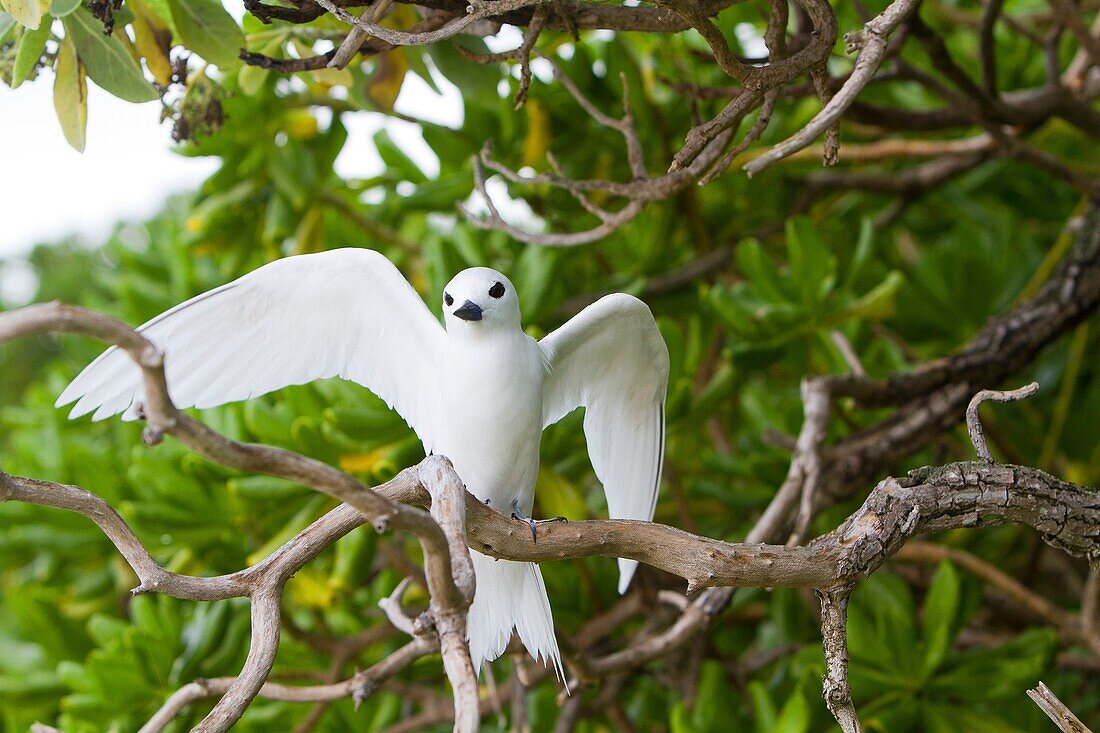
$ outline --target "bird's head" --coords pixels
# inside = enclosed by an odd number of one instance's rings
[[[464,270],[456,275],[443,290],[443,310],[448,331],[485,331],[503,328],[519,328],[521,319],[518,295],[510,280],[503,274],[489,268],[477,267]]]

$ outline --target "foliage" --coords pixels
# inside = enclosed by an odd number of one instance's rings
[[[734,173],[646,208],[636,221],[589,248],[557,250],[519,245],[500,232],[480,232],[455,215],[454,204],[473,193],[470,159],[487,139],[510,164],[542,166],[549,151],[572,176],[621,177],[629,175],[616,138],[581,114],[561,86],[535,80],[525,110],[513,110],[518,75],[505,65],[476,66],[448,44],[399,50],[341,71],[302,72],[287,78],[235,61],[237,45],[272,55],[308,54],[338,27],[328,15],[307,26],[235,21],[209,0],[141,0],[114,11],[114,36],[80,3],[4,1],[18,25],[0,13],[0,71],[15,86],[57,55],[58,109],[68,141],[83,140],[83,77],[127,100],[153,99],[174,73],[166,32],[218,68],[193,66],[173,102],[181,154],[218,157],[222,166],[196,194],[175,200],[148,222],[125,224],[94,250],[73,242],[38,247],[31,256],[39,300],[56,298],[100,308],[134,324],[278,256],[348,245],[379,248],[399,265],[434,310],[444,283],[463,266],[490,265],[508,273],[521,293],[528,331],[537,337],[564,320],[576,297],[619,289],[642,294],[654,309],[672,355],[666,483],[655,520],[716,537],[741,539],[782,480],[790,455],[768,435],[795,435],[802,420],[798,384],[803,375],[848,369],[830,333],[846,335],[870,374],[883,375],[949,352],[1030,289],[1056,258],[1064,223],[1080,204],[1076,192],[1033,167],[1002,159],[960,175],[890,215],[891,199],[874,191],[837,191],[790,219],[786,211],[804,189],[802,162],[749,179]],[[234,675],[246,651],[248,606],[128,597],[135,580],[100,531],[76,515],[12,503],[0,507],[0,733],[24,732],[34,720],[56,722],[64,733],[135,730],[175,689],[195,678]],[[171,442],[146,449],[134,424],[70,422],[51,404],[66,382],[98,352],[98,345],[69,337],[26,341],[0,350],[0,453],[5,471],[81,485],[115,505],[166,568],[196,574],[229,573],[257,559],[332,506],[327,500],[286,481],[237,474],[200,460]],[[934,574],[875,575],[855,591],[850,622],[853,688],[871,730],[1048,730],[1023,693],[1041,677],[1085,719],[1100,714],[1100,682],[1056,664],[1052,633],[980,610],[981,586],[946,564]],[[824,665],[810,599],[788,590],[741,592],[703,644],[631,676],[614,706],[645,731],[820,731],[834,728],[818,692]],[[331,380],[204,412],[202,417],[231,437],[293,448],[377,483],[423,456],[411,432],[381,401],[355,385]],[[1100,345],[1095,317],[1034,364],[1044,390],[1024,406],[1005,407],[988,420],[996,452],[1093,486],[1099,481]],[[415,543],[359,529],[292,580],[275,678],[323,677],[332,661],[310,638],[345,636],[385,623],[375,605],[402,577],[379,548],[386,542],[415,560]],[[693,111],[659,79],[697,68],[703,83],[715,71],[696,62],[702,43],[695,35],[590,34],[581,41],[546,32],[563,68],[602,109],[615,109],[623,73],[643,140],[672,149]],[[392,113],[397,91],[412,75],[431,86],[456,85],[462,94],[462,129],[418,123],[441,171],[431,176],[383,131],[372,139],[386,169],[369,180],[346,180],[334,173],[350,115]],[[598,517],[603,510],[575,414],[546,433],[536,514]],[[544,566],[557,624],[566,635],[615,602],[614,562],[592,559]],[[397,686],[382,687],[356,712],[350,699],[330,706],[316,731],[381,730],[415,707]],[[1037,552],[1027,532],[1006,528],[941,538],[1019,575]],[[564,191],[538,186],[524,191],[532,210],[529,225],[559,228],[587,216]],[[291,730],[308,707],[260,700],[245,714],[240,731]],[[662,274],[729,247],[734,261],[714,274],[655,290]],[[896,468],[972,455],[957,430]],[[814,112],[804,104],[777,108],[764,143],[789,136]],[[531,728],[549,731],[556,712],[555,691],[545,684],[530,693]],[[429,657],[402,674],[401,684],[444,691],[437,661]],[[1089,158],[1078,138],[1054,122],[1045,141],[1062,155]],[[377,660],[401,643],[397,634],[347,660],[340,676]],[[962,648],[961,630],[992,626],[1008,639],[992,647]],[[877,416],[841,405],[832,436],[854,433]],[[1043,58],[1023,52],[1003,74],[1042,79]],[[747,2],[722,15],[722,27],[761,22]],[[1064,586],[1040,583],[1040,590],[1070,608],[1077,602]],[[581,723],[582,732],[614,729],[611,710]],[[650,594],[673,581],[642,569],[638,581]],[[831,530],[850,502],[818,517],[814,530]],[[186,731],[207,709],[198,703],[170,729]],[[745,675],[754,658],[784,646],[792,650]],[[645,622],[635,617],[604,643],[609,649]],[[977,57],[972,36],[951,38],[965,59]],[[893,91],[893,103],[919,105],[927,101]],[[853,25],[855,9],[841,6],[842,25]],[[501,680],[512,664],[505,658],[493,668]],[[948,13],[953,4],[931,3],[931,13]]]

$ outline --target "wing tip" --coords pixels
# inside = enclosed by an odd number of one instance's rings
[[[619,558],[618,561],[620,576],[618,584],[618,594],[623,595],[627,592],[638,565],[638,562],[634,560]]]

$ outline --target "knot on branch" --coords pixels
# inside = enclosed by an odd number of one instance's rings
[[[411,634],[415,637],[432,637],[437,635],[436,621],[430,611],[425,611],[420,614],[412,621],[411,629]]]
[[[851,692],[849,688],[835,684],[827,675],[823,675],[823,697],[828,704],[835,705],[841,705],[850,704],[852,700]]]
[[[352,698],[354,710],[358,711],[361,705],[374,693],[378,686],[376,682],[371,678],[363,673],[356,673],[357,681],[352,691]]]

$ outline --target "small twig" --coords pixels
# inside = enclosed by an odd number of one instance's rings
[[[1004,0],[983,0],[979,31],[979,48],[983,82],[983,86],[986,92],[992,96],[997,97],[997,88],[996,53],[994,37],[994,28],[1003,8]]]
[[[686,596],[678,592],[670,590],[664,589],[657,592],[657,600],[671,606],[682,612],[688,607],[689,601]]]
[[[1080,617],[1080,622],[1083,633],[1087,636],[1092,637],[1100,636],[1100,564],[1094,564],[1090,569],[1082,594]],[[1097,651],[1100,657],[1100,647]]]
[[[851,344],[845,335],[840,330],[831,330],[830,337],[834,344],[837,348],[849,369],[851,374],[861,377],[867,377],[867,373],[859,358]]]
[[[1040,682],[1037,688],[1028,690],[1027,694],[1059,728],[1064,733],[1091,733],[1090,729],[1081,722],[1074,714],[1044,683]]]
[[[993,459],[984,436],[984,430],[978,414],[978,408],[983,402],[991,400],[1003,403],[1026,398],[1036,393],[1040,387],[1036,381],[1018,389],[1010,391],[984,390],[977,393],[971,400],[966,411],[966,423],[973,446],[980,459],[985,462],[992,463]]]
[[[787,545],[798,545],[806,538],[814,515],[816,498],[816,492],[821,471],[821,448],[827,432],[831,406],[830,381],[826,378],[806,378],[801,385],[804,415],[803,426],[797,439],[787,477],[765,515],[787,512],[784,497],[792,495],[798,490],[798,511],[793,531],[788,540]]]
[[[410,575],[402,579],[391,594],[379,600],[377,604],[394,627],[411,636],[415,635],[416,631],[414,625],[415,619],[405,612],[402,602],[405,593],[414,580]]]
[[[839,158],[840,139],[839,120],[835,120],[825,130],[823,145],[822,165],[828,167],[836,164]],[[828,104],[834,95],[829,83],[829,78],[826,63],[817,68],[810,71],[810,75],[816,93],[824,108]]]
[[[531,56],[535,54],[534,47],[548,18],[549,9],[544,0],[539,0],[540,4],[536,5],[535,9],[520,46],[512,50],[494,53],[477,53],[458,45],[456,49],[465,57],[480,64],[500,63],[510,61],[518,61],[520,65],[520,83],[514,102],[515,109],[520,109],[525,103],[532,77],[530,62]]]

